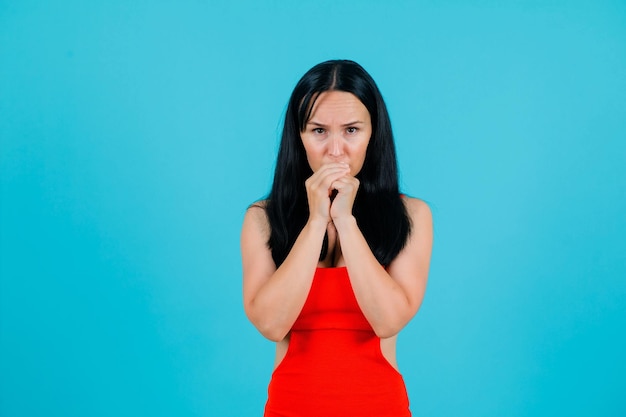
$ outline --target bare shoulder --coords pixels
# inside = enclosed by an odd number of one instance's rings
[[[269,223],[266,212],[267,200],[262,200],[255,202],[248,207],[245,214],[243,228],[253,228],[256,232],[260,232],[262,235],[269,236],[270,230]]]
[[[246,212],[243,223],[240,242],[243,266],[244,278],[254,276],[260,271],[266,271],[275,269],[268,243],[271,232],[271,228],[267,216],[266,211],[267,201],[259,201],[249,206]]]
[[[252,212],[256,213],[260,212],[265,213],[268,204],[267,200],[258,200],[250,205],[247,210],[247,212]]]
[[[249,208],[249,209],[254,208],[259,208],[265,210],[267,206],[267,200],[258,200],[250,205]]]
[[[410,218],[411,218],[414,227],[422,228],[423,227],[432,227],[432,213],[430,208],[428,204],[424,201],[420,199],[411,197],[403,196],[403,200]]]

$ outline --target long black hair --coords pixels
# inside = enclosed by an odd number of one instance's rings
[[[305,182],[313,173],[308,163],[301,137],[316,100],[321,93],[328,91],[341,91],[351,93],[361,101],[369,112],[372,125],[372,133],[362,168],[356,176],[361,183],[353,206],[353,215],[371,250],[381,265],[388,265],[404,247],[410,232],[411,224],[399,191],[396,155],[390,120],[382,95],[371,76],[357,63],[349,60],[330,60],[314,66],[298,82],[290,98],[286,112],[281,141],[276,164],[272,188],[267,200],[266,210],[271,230],[268,244],[277,268],[284,261],[308,219],[309,213]],[[320,259],[325,259],[327,252],[327,239],[325,239]]]

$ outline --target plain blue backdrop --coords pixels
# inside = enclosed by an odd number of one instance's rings
[[[446,417],[626,416],[626,3],[622,1],[239,1],[4,1],[0,1],[0,129],[1,147],[0,416],[34,416],[261,416],[273,362],[273,346],[249,324],[242,310],[239,234],[245,208],[269,190],[281,121],[290,92],[301,75],[314,64],[333,57],[359,61],[378,82],[389,107],[397,143],[403,192],[429,201],[435,217],[435,243],[428,290],[421,310],[400,336],[398,354],[415,416]]]

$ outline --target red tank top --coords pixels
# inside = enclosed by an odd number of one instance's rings
[[[265,417],[407,417],[411,415],[405,386],[401,375],[384,357],[380,349],[380,340],[362,313],[353,292],[346,267],[317,269],[305,304],[291,331],[288,349],[285,357],[274,371],[268,389],[268,399],[265,410]]]

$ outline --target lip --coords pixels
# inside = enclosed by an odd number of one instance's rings
[[[348,165],[348,166],[352,166],[351,165],[349,160],[327,160],[329,161],[325,161],[325,163],[344,163]]]

